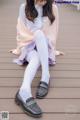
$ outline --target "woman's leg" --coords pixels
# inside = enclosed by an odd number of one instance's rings
[[[36,44],[37,49],[39,56],[41,64],[42,70],[42,76],[41,81],[43,81],[47,83],[49,83],[50,74],[49,73],[49,69],[48,56],[48,44],[46,38],[44,34],[41,30],[37,30],[35,33],[35,37],[34,37]]]
[[[32,50],[28,55],[27,58],[26,58],[29,63],[25,70],[23,82],[21,87],[20,90],[19,94],[20,94],[24,101],[25,102],[27,98],[32,97],[31,89],[31,85],[32,81],[33,80],[38,68],[39,68],[40,64],[39,55],[38,57],[38,52],[36,50]]]

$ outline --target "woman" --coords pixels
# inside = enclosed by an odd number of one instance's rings
[[[13,50],[10,51],[13,53],[19,55],[19,58],[14,61],[15,62],[18,64],[22,65],[24,62],[25,61],[29,62],[29,63],[25,70],[23,82],[20,88],[16,94],[15,98],[15,102],[19,105],[21,105],[24,111],[29,115],[35,117],[40,117],[42,116],[42,112],[41,108],[40,108],[32,95],[31,90],[31,85],[33,78],[34,78],[37,71],[41,64],[42,70],[42,74],[41,79],[38,86],[36,94],[36,98],[40,99],[45,97],[47,95],[49,88],[50,76],[49,69],[49,65],[54,65],[55,63],[55,58],[56,52],[55,47],[58,30],[58,11],[57,7],[53,1],[51,0],[26,0],[26,3],[22,4],[20,7],[18,20],[17,29],[17,48]]]

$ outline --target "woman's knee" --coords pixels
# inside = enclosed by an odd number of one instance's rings
[[[39,56],[37,51],[36,50],[32,50],[34,51],[31,51],[27,57],[28,62],[33,61],[37,64],[41,63],[40,62]]]
[[[34,35],[36,37],[40,37],[44,35],[44,32],[41,30],[37,30]]]

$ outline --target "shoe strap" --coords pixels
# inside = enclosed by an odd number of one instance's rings
[[[33,97],[31,97],[27,99],[26,102],[27,106],[29,106],[36,103],[36,102]]]
[[[39,87],[42,87],[47,89],[48,88],[48,84],[46,82],[42,81],[40,81]]]

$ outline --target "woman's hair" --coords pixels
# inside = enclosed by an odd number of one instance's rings
[[[32,21],[33,23],[34,21],[34,20],[38,15],[38,13],[35,7],[35,3],[34,0],[26,0],[25,13],[25,14],[27,18],[28,19]],[[54,1],[55,0],[46,0],[46,3],[43,7],[43,17],[46,16],[48,17],[51,23],[52,24],[55,19],[55,17],[52,9],[52,5]]]

